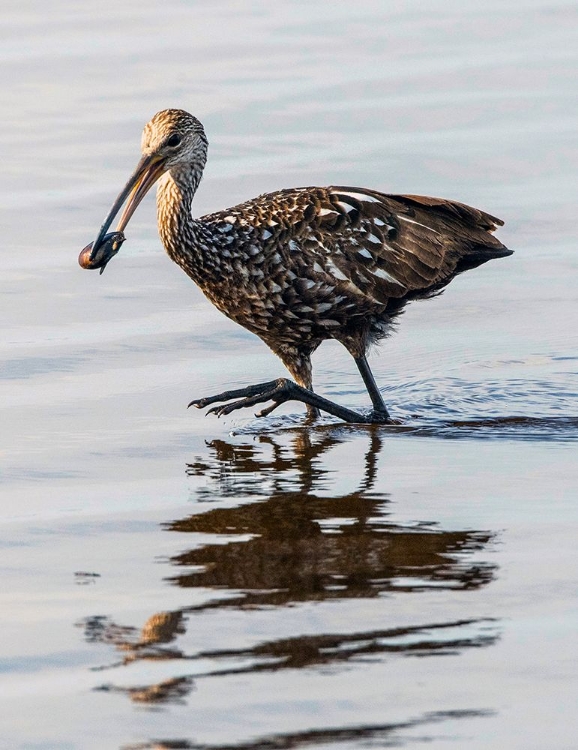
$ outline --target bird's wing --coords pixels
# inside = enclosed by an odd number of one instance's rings
[[[205,218],[214,221],[245,222],[257,233],[261,249],[281,256],[285,267],[298,269],[298,275],[315,278],[316,274],[331,277],[337,287],[379,303],[386,303],[388,299],[409,296],[442,286],[461,270],[510,253],[491,233],[502,221],[488,214],[460,203],[435,198],[407,195],[388,195],[362,188],[334,186],[326,188],[296,188],[265,195],[229,210]]]
[[[442,286],[460,270],[510,252],[490,233],[502,222],[486,213],[459,203],[430,197],[399,195],[386,195],[375,191],[340,186],[326,189],[324,205],[317,219],[322,225],[326,244],[329,237],[337,235],[335,242],[336,253],[330,258],[336,267],[367,294],[378,300],[409,296]]]

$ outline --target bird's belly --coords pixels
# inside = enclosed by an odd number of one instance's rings
[[[242,285],[224,278],[218,284],[203,285],[203,292],[217,308],[231,319],[262,338],[287,346],[317,345],[325,339],[342,338],[344,334],[371,327],[373,321],[379,317],[386,306],[350,298],[344,294],[324,287],[315,295],[316,288],[307,283],[295,284],[284,284],[282,278],[269,278],[267,283],[252,283],[246,280]]]

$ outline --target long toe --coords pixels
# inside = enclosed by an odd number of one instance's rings
[[[278,381],[270,381],[258,384],[239,389],[228,390],[215,395],[193,400],[188,405],[188,409],[192,406],[199,409],[215,403],[230,401],[234,399],[241,399],[257,395],[272,389],[277,385]]]
[[[219,406],[215,406],[208,410],[207,414],[213,413],[219,416],[230,414],[233,411],[251,406],[268,401],[273,399],[276,403],[272,408],[276,408],[280,402],[277,389],[268,389],[261,392],[233,402]],[[287,400],[282,396],[281,394],[280,399]]]

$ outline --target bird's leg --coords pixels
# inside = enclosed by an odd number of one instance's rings
[[[297,349],[278,349],[276,352],[294,379],[296,384],[313,393],[311,351],[305,351]],[[309,403],[306,403],[307,413],[307,422],[313,424],[320,416],[320,408]],[[266,416],[274,410],[277,404],[261,411],[259,416]]]
[[[367,361],[365,354],[353,358],[363,379],[373,405],[373,414],[375,422],[385,422],[390,421],[390,416],[377,385],[372,372]]]
[[[274,402],[256,414],[257,418],[271,414],[280,405],[288,401],[298,401],[306,405],[308,412],[308,419],[313,422],[322,411],[350,423],[370,424],[375,423],[382,424],[390,421],[388,412],[382,400],[364,355],[355,358],[371,396],[374,408],[371,414],[365,415],[341,406],[312,392],[312,372],[310,351],[276,347],[267,342],[284,363],[296,382],[283,378],[235,390],[226,391],[217,395],[192,401],[189,405],[200,409],[220,402],[231,402],[212,407],[208,412],[220,416],[229,414],[233,411],[269,401]]]
[[[202,408],[218,402],[233,401],[219,406],[212,407],[208,413],[213,413],[219,416],[226,415],[238,409],[273,400],[274,404],[257,413],[258,418],[269,414],[282,403],[292,400],[299,401],[314,409],[323,411],[350,423],[362,423],[366,424],[378,422],[385,423],[388,418],[376,419],[375,413],[366,416],[330,401],[286,378],[280,379],[246,387],[241,389],[226,391],[214,396],[194,400],[188,405]]]

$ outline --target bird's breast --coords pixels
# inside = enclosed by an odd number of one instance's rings
[[[315,242],[315,253],[296,241],[274,242],[263,227],[249,227],[243,230],[224,220],[211,226],[209,232],[206,227],[187,243],[167,243],[168,254],[195,282],[211,302],[228,317],[257,335],[289,344],[302,343],[304,339],[322,340],[380,314],[386,306],[366,296],[340,272],[329,256],[322,257]]]

